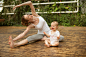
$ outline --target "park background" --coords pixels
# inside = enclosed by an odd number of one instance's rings
[[[15,9],[17,10],[13,10],[13,8],[14,6],[28,1],[32,1],[33,4],[38,3],[48,3],[55,2],[52,4],[47,4],[41,5],[43,4],[34,5],[36,12],[42,12],[37,14],[41,15],[45,20],[46,20],[49,26],[51,25],[49,24],[53,21],[56,21],[60,24],[58,25],[65,26],[86,26],[86,5],[85,7],[86,3],[86,0],[0,0],[4,2],[3,5],[3,9],[0,13],[0,19],[4,19],[4,22],[0,22],[0,26],[22,26],[21,23],[21,17],[25,14],[32,14],[28,12],[31,12],[31,10],[29,6],[24,6],[17,8]],[[55,3],[58,2],[69,2],[67,1],[71,2],[74,1],[78,1],[78,5],[79,4],[77,7],[77,2],[71,3]],[[77,11],[78,8],[78,12],[66,13],[66,11]],[[58,12],[56,13],[51,13],[53,12]],[[48,13],[43,13],[43,12],[47,12]],[[64,11],[64,13],[61,12]]]

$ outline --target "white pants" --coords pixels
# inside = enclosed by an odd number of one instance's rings
[[[31,36],[30,36],[26,38],[28,41],[28,42],[38,40],[42,39],[45,35],[43,34],[36,34]],[[64,40],[64,36],[60,35],[60,37],[59,41],[63,41]]]

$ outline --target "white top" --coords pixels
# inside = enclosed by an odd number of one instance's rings
[[[60,34],[60,32],[56,30],[56,32],[52,34],[51,33],[52,30],[49,31],[50,39],[50,43],[53,44],[56,42],[60,42],[59,41],[57,38],[57,36],[61,35]]]
[[[50,29],[47,23],[44,19],[45,18],[43,18],[40,16],[36,18],[40,19],[39,20],[39,23],[36,25],[32,24],[34,25],[37,30],[38,28],[38,33],[36,34],[45,34],[42,32],[45,32],[49,34]]]

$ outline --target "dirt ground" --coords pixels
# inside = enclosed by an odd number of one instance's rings
[[[59,46],[57,47],[52,47],[48,48],[45,46],[44,45],[44,41],[33,41],[23,46],[20,46],[13,49],[11,49],[8,43],[8,39],[11,34],[13,38],[14,38],[21,33],[27,28],[25,27],[10,26],[1,26],[0,29],[0,57],[86,57],[86,27],[69,27],[59,26],[58,30],[60,31],[61,35],[63,35],[65,39],[63,40],[65,41],[60,42]],[[35,29],[31,29],[25,36],[25,37],[17,41],[16,42],[20,41],[28,37],[29,36],[37,33],[37,30]]]

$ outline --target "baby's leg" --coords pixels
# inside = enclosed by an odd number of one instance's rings
[[[52,46],[58,46],[59,44],[59,42],[54,42],[56,43],[49,45]]]
[[[50,43],[49,39],[46,39],[45,41],[45,45],[46,47],[50,47]]]

